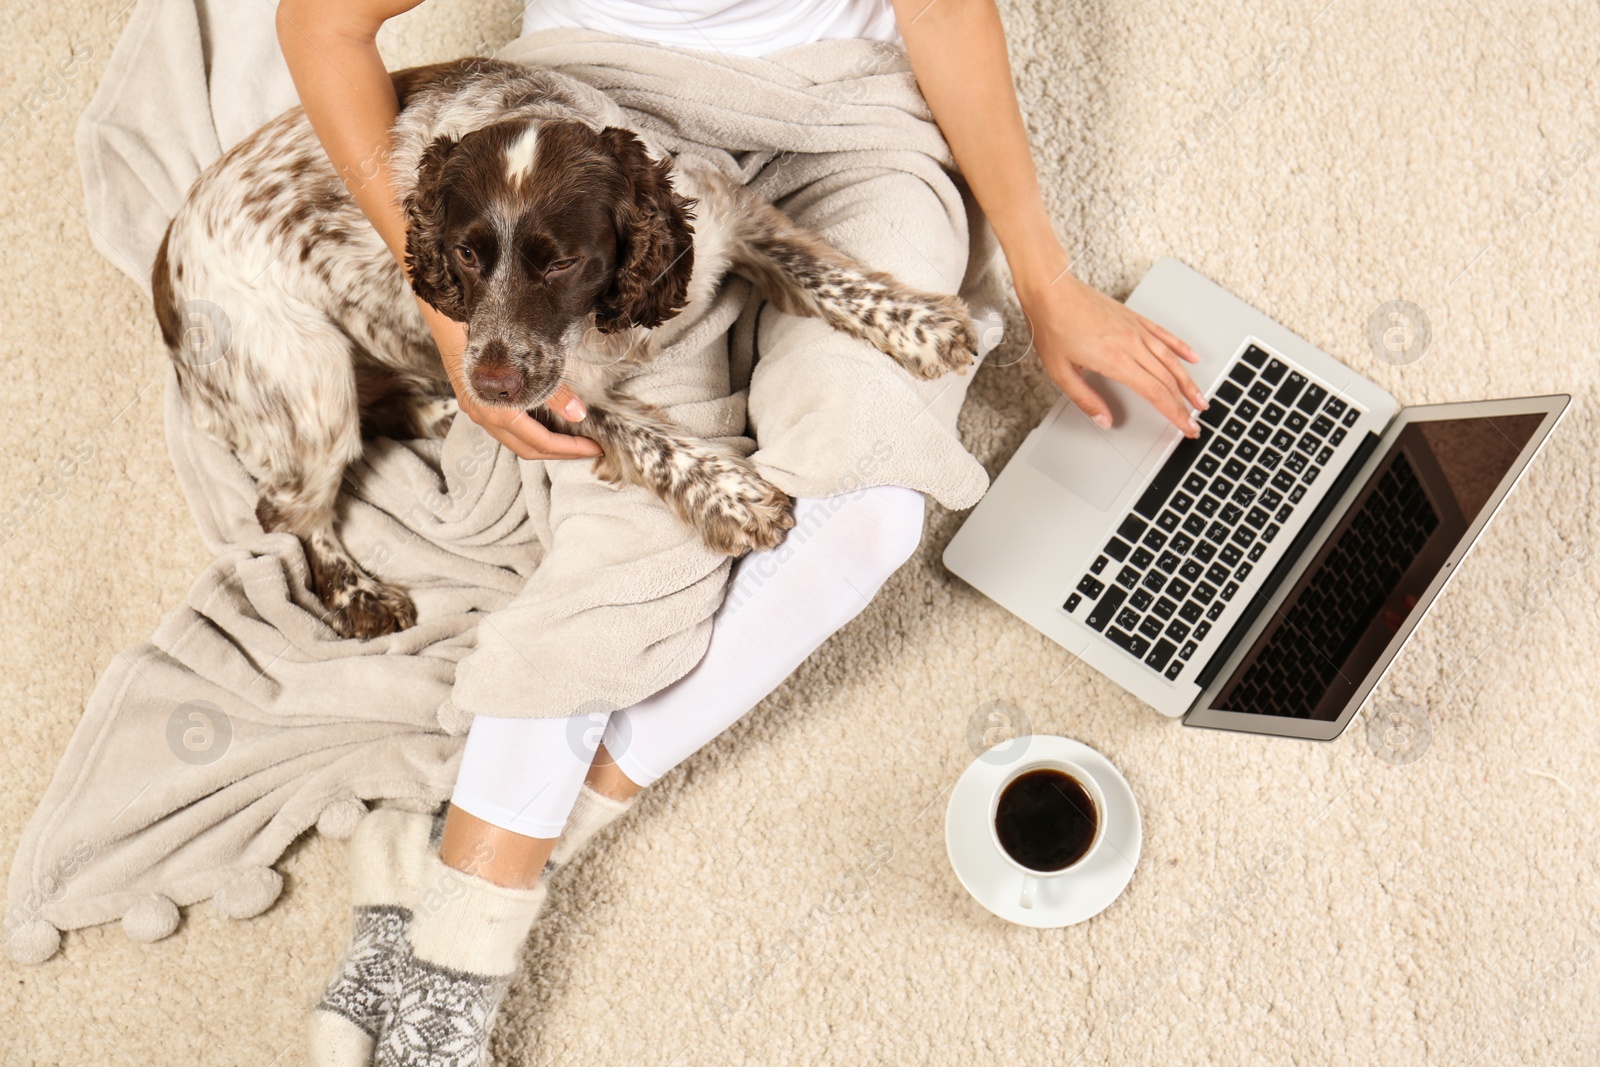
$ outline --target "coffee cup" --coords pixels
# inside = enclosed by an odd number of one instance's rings
[[[989,803],[989,826],[994,845],[1004,860],[1021,874],[1019,907],[1033,908],[1039,882],[1060,877],[1082,867],[1099,848],[1105,831],[1105,797],[1092,775],[1073,761],[1045,758],[1030,761],[1010,772],[994,791]]]

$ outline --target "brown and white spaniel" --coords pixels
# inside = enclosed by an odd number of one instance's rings
[[[590,436],[605,448],[596,473],[657,492],[717,550],[731,554],[777,544],[792,524],[791,502],[737,454],[687,435],[656,410],[611,387],[653,353],[663,323],[711,298],[729,270],[749,278],[768,301],[871,342],[913,373],[927,379],[971,365],[975,339],[966,309],[956,298],[912,290],[849,259],[701,161],[656,158],[631,131],[604,122],[590,89],[557,74],[475,58],[400,72],[394,77],[402,106],[389,155],[407,219],[408,286],[439,311],[467,325],[463,381],[481,403],[527,409],[558,430]],[[358,208],[297,107],[242,142],[201,175],[168,230],[153,269],[154,307],[194,421],[232,448],[259,485],[258,516],[265,530],[294,532],[304,543],[315,587],[337,632],[362,639],[406,628],[416,620],[410,597],[364,571],[334,530],[334,504],[346,467],[361,455],[363,436],[441,436],[455,412],[455,396],[400,268]],[[568,425],[539,406],[564,380],[589,408],[584,422]]]

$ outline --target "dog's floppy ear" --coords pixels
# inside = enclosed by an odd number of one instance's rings
[[[599,133],[603,148],[617,159],[630,189],[616,206],[618,261],[613,287],[602,299],[595,325],[604,333],[631,327],[654,328],[684,307],[693,266],[692,236],[693,202],[675,193],[670,182],[671,161],[652,159],[639,139],[626,129],[609,127]]]
[[[424,152],[418,167],[416,184],[404,203],[406,222],[406,263],[413,289],[418,296],[446,316],[458,322],[466,322],[467,316],[462,290],[451,265],[450,250],[445,244],[444,215],[446,184],[445,177],[446,165],[459,142],[442,137],[433,141]]]

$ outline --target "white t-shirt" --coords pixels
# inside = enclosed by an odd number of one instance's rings
[[[797,45],[832,39],[854,38],[901,43],[890,0],[533,0],[524,11],[523,33],[558,27],[576,27],[644,40],[663,45],[745,55],[764,55]]]

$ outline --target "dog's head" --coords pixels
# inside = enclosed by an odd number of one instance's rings
[[[480,403],[526,409],[544,401],[562,380],[569,355],[591,326],[602,332],[659,325],[683,307],[693,264],[691,202],[676,194],[669,181],[670,162],[653,158],[630,131],[614,127],[596,131],[578,121],[504,122],[469,133],[459,140],[436,139],[422,156],[414,192],[406,198],[407,262],[415,292],[440,312],[468,326],[462,376]]]

